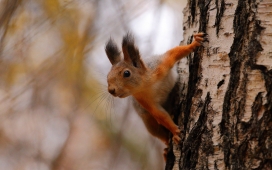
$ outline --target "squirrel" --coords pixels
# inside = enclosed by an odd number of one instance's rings
[[[124,98],[129,96],[133,96],[133,104],[135,109],[142,119],[149,133],[163,141],[168,147],[169,143],[169,130],[173,135],[173,141],[177,144],[180,142],[181,138],[179,137],[180,131],[177,125],[173,121],[171,117],[163,106],[166,101],[169,94],[173,88],[177,80],[177,72],[173,68],[176,62],[193,52],[196,47],[201,46],[207,34],[201,33],[194,34],[194,40],[191,44],[183,46],[178,46],[171,49],[162,55],[150,58],[146,63],[142,59],[138,48],[134,43],[134,37],[129,32],[123,37],[122,46],[122,53],[112,38],[109,39],[105,47],[105,51],[108,58],[112,65],[112,67],[107,77],[108,87],[108,92],[115,97]]]

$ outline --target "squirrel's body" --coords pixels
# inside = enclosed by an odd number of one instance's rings
[[[195,41],[188,45],[184,46],[178,46],[167,51],[165,54],[147,59],[146,63],[142,60],[138,49],[134,44],[134,39],[129,33],[123,38],[122,49],[124,59],[122,61],[121,53],[115,43],[110,39],[106,45],[105,49],[112,66],[111,70],[108,75],[108,90],[113,96],[123,98],[132,95],[134,99],[134,106],[142,119],[149,132],[163,141],[168,145],[168,132],[170,131],[173,135],[173,139],[177,144],[180,139],[179,135],[180,131],[164,107],[164,105],[167,101],[168,96],[176,82],[177,74],[173,68],[176,62],[190,53],[198,46],[200,46],[203,40],[204,33],[194,34]]]
[[[173,67],[166,76],[160,81],[154,82],[155,83],[150,83],[143,92],[143,93],[148,94],[143,97],[147,98],[149,95],[152,99],[166,110],[165,105],[167,104],[167,100],[169,96],[170,91],[171,92],[177,81],[178,76],[177,72]],[[163,126],[157,123],[157,122],[153,116],[140,104],[134,96],[132,98],[133,101],[133,105],[136,111],[142,119],[147,129],[153,136],[157,137],[166,143],[167,143],[169,135],[169,131]],[[164,55],[156,55],[158,56],[153,56],[144,60],[148,69],[150,69],[151,73],[155,71],[158,65],[162,62],[162,57],[163,59]],[[152,93],[150,94],[147,93]]]

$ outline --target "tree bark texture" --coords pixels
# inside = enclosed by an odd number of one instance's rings
[[[209,33],[209,40],[201,47],[187,57],[180,61],[178,69],[180,77],[180,98],[178,106],[178,115],[176,119],[182,131],[181,136],[181,144],[172,146],[172,150],[168,154],[168,158],[165,169],[169,170],[194,169],[272,169],[272,44],[272,0],[188,0],[188,4],[184,10],[184,44],[188,44],[192,42],[194,33],[201,32]]]

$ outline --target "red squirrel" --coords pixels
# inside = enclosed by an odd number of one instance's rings
[[[207,34],[201,33],[194,34],[194,40],[191,44],[183,46],[178,46],[171,49],[162,55],[154,57],[145,63],[142,59],[139,50],[135,45],[133,36],[129,33],[123,37],[122,46],[122,53],[119,49],[115,42],[110,38],[105,47],[106,53],[112,65],[112,67],[107,77],[108,87],[108,92],[115,97],[124,98],[131,95],[134,101],[134,107],[142,119],[148,131],[154,136],[160,139],[168,146],[169,142],[169,130],[173,135],[173,141],[178,144],[180,140],[180,131],[178,127],[174,122],[163,106],[167,99],[168,95],[173,88],[177,80],[173,73],[177,70],[172,69],[176,62],[190,54],[196,47],[201,46],[204,38]]]

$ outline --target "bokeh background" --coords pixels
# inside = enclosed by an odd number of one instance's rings
[[[128,31],[134,34],[136,42],[143,57],[163,53],[168,49],[179,44],[182,39],[183,30],[182,23],[183,15],[182,11],[187,0],[49,0],[0,0],[0,170],[80,170],[159,170],[165,168],[162,154],[164,146],[160,141],[149,135],[140,119],[131,106],[130,100],[113,98],[107,92],[106,76],[111,66],[104,51],[105,42],[111,37],[121,46],[122,36]]]

